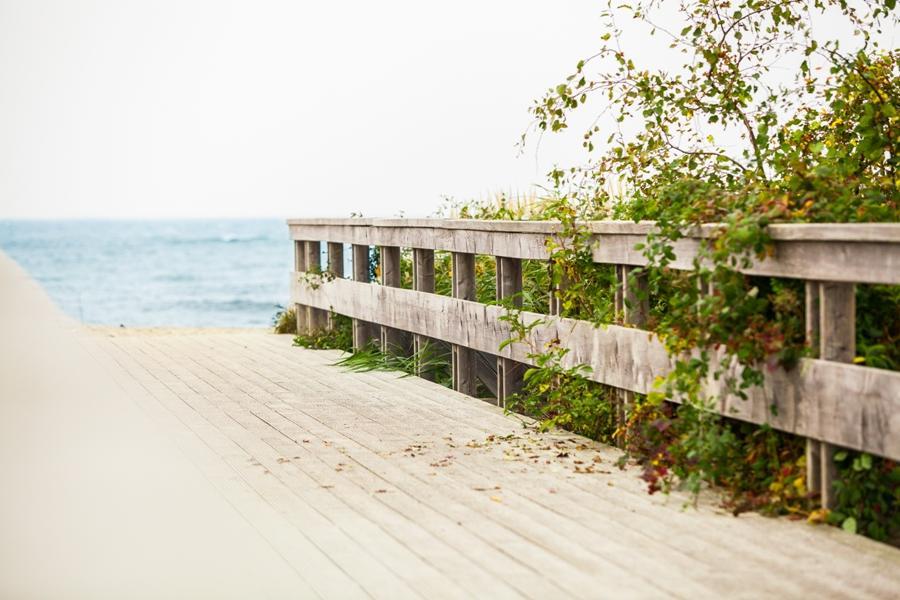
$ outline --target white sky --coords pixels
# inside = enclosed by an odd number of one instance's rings
[[[534,0],[322,2],[188,0],[141,2],[119,0],[0,0],[0,217],[44,217],[347,216],[353,210],[369,216],[428,215],[438,206],[442,194],[464,199],[502,190],[525,191],[556,163],[569,164],[582,160],[578,127],[565,137],[546,136],[536,154],[533,143],[520,158],[514,145],[531,120],[527,112],[532,100],[571,71],[577,61],[597,49],[602,3],[591,0]]]

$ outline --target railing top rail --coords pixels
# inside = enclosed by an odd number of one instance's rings
[[[339,218],[287,219],[288,226],[319,227],[370,227],[460,230],[513,233],[536,233],[553,234],[560,232],[561,224],[557,221],[446,219],[432,218],[424,219]],[[777,223],[769,226],[768,231],[773,240],[794,241],[874,242],[900,244],[900,223]],[[581,223],[593,233],[600,235],[646,235],[657,229],[654,221],[607,221],[588,221]],[[722,226],[718,224],[708,224],[688,232],[693,237],[710,237]]]

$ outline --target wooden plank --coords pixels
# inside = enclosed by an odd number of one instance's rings
[[[344,243],[327,242],[327,270],[332,277],[344,278]],[[329,310],[328,314],[327,327],[329,331],[334,330],[335,325],[332,313]]]
[[[453,389],[462,393],[470,395],[476,395],[476,381],[477,375],[474,352],[470,345],[464,342],[460,343],[458,339],[453,345],[451,351],[451,365]],[[476,298],[475,254],[453,252],[452,257],[451,277],[452,281],[452,294],[454,299],[471,301]],[[465,321],[459,320],[456,327],[464,329],[466,325]],[[441,298],[435,295],[426,297]],[[417,333],[426,333],[426,331],[418,331]],[[445,340],[451,342],[455,340]]]
[[[498,396],[498,362],[499,358],[493,354],[484,352],[474,351],[475,357],[476,375],[478,379],[496,399]]]
[[[766,372],[766,386],[752,389],[747,401],[725,394],[721,383],[710,382],[710,392],[719,398],[718,411],[728,416],[753,423],[768,423],[777,429],[894,459],[900,459],[900,373],[816,359],[805,359],[789,373],[779,369]],[[388,325],[474,349],[531,364],[525,344],[513,344],[498,352],[499,344],[510,336],[509,325],[502,320],[504,309],[455,298],[421,294],[408,290],[378,286],[363,286],[344,280],[336,280],[313,290],[295,284],[292,297],[295,302],[334,307],[337,312],[353,317],[376,320]],[[527,322],[542,321],[532,332],[531,344],[539,347],[555,338],[571,350],[564,359],[563,366],[588,365],[592,370],[590,378],[604,384],[641,393],[652,391],[654,380],[667,374],[673,368],[664,346],[652,333],[633,328],[613,325],[598,328],[587,322],[563,318],[553,318],[526,312],[521,316]]]
[[[340,243],[328,242],[327,247],[328,272],[335,277],[342,278],[344,277],[344,244]]]
[[[856,350],[856,318],[855,285],[821,282],[819,288],[820,319],[819,324],[819,355],[822,360],[852,363]],[[822,506],[827,509],[833,509],[835,505],[834,484],[836,477],[836,467],[834,463],[835,447],[826,440],[820,444],[819,449],[821,470],[819,480]],[[837,421],[834,426],[849,425]]]
[[[805,342],[814,357],[818,355],[819,343],[820,306],[819,302],[820,292],[820,283],[815,281],[806,281],[805,286]],[[810,493],[821,495],[821,473],[822,469],[821,450],[821,442],[813,438],[806,438],[806,470],[807,488]]]
[[[520,259],[498,256],[496,260],[496,297],[497,301],[506,300],[517,308],[522,308],[522,290],[523,286],[522,263]],[[522,363],[503,357],[497,357],[496,362],[496,387],[495,392],[498,405],[506,408],[507,399],[521,392],[525,368]]]
[[[413,248],[413,289],[419,292],[430,293],[435,293],[435,274],[434,251],[429,249]],[[416,334],[413,338],[413,353],[416,358],[416,375],[428,379],[433,379],[433,374],[423,369],[421,358],[429,342],[429,337]]]
[[[329,309],[322,310],[314,307],[308,307],[306,316],[307,326],[307,333],[312,334],[323,331],[328,327],[329,317]],[[306,249],[305,253],[306,261],[306,272],[317,273],[321,271],[321,241],[306,241]]]
[[[648,281],[646,275],[639,268],[621,265],[620,270],[622,314],[623,321],[626,326],[633,326],[639,329],[645,327],[649,316]],[[619,390],[620,400],[619,427],[624,427],[635,402],[634,391],[626,389]]]
[[[900,284],[900,224],[785,224],[770,226],[770,234],[774,240],[773,255],[762,261],[754,260],[751,268],[741,269],[748,274],[825,281],[881,284]],[[321,220],[322,224],[292,219],[290,227],[293,239],[325,239],[349,243],[412,247],[517,258],[546,260],[550,258],[546,245],[546,238],[559,235],[560,225],[552,222],[538,223],[531,222],[420,220]],[[636,245],[646,242],[646,234],[655,230],[652,223],[597,222],[583,224],[594,232],[594,261],[602,263],[641,266],[646,264],[646,258]],[[669,266],[679,269],[691,269],[702,240],[711,237],[720,226],[708,225],[673,243],[676,258]]]
[[[495,232],[557,234],[563,229],[560,221],[494,220],[464,219],[379,219],[334,218],[314,219],[287,219],[288,227],[354,227],[362,229],[382,227],[416,229],[426,228],[455,229]],[[768,226],[769,235],[776,240],[827,241],[859,241],[900,242],[900,226],[896,223],[777,223]],[[658,231],[653,221],[626,221],[604,220],[579,222],[579,226],[601,235],[645,235]],[[688,232],[699,237],[712,237],[722,228],[722,224],[711,223]]]
[[[624,323],[640,328],[646,325],[649,315],[648,281],[646,275],[642,270],[631,267],[623,266],[623,315]]]
[[[816,577],[805,578],[796,568],[781,571],[776,562],[766,562],[767,557],[775,558],[770,548],[775,547],[804,561],[822,561],[834,569],[834,550],[823,545],[821,536],[813,548],[805,549],[809,541],[798,536],[798,531],[816,535],[828,530],[807,527],[784,532],[784,536],[778,535],[779,529],[771,527],[760,528],[754,525],[780,523],[769,519],[746,517],[739,519],[724,519],[720,516],[712,516],[717,521],[706,528],[686,521],[680,533],[671,530],[672,521],[695,518],[697,511],[677,511],[678,501],[667,504],[676,509],[664,516],[665,521],[640,522],[640,532],[650,534],[661,533],[661,540],[679,540],[678,544],[670,544],[671,551],[686,549],[687,539],[695,540],[705,532],[709,533],[709,539],[718,544],[710,548],[697,548],[697,557],[719,557],[715,562],[720,576],[726,574],[721,570],[723,553],[734,552],[734,545],[729,546],[726,540],[741,539],[740,561],[749,574],[765,571],[778,575],[779,586],[791,582],[791,591],[779,590],[780,593],[799,593],[821,585]],[[612,512],[612,516],[619,516],[614,523],[634,523],[646,501],[656,497],[647,495],[637,478],[617,480],[614,488],[609,487],[611,476],[600,477],[576,476],[567,480],[561,478],[540,480],[531,476],[534,472],[524,462],[512,463],[500,461],[498,456],[492,461],[490,456],[478,463],[478,473],[504,481],[504,502],[508,492],[518,489],[528,501],[541,503],[544,496],[536,491],[551,488],[557,492],[546,496],[548,506],[553,506],[554,516],[535,517],[531,520],[544,522],[561,514],[576,518],[582,527],[590,527],[592,519],[583,509],[597,507],[597,514],[604,514],[618,506],[622,513]],[[418,410],[423,407],[448,407],[459,403],[458,396],[439,387],[411,378],[398,378],[395,374],[373,373],[365,375],[367,379],[377,378],[392,383],[381,392],[368,392],[357,395],[341,394],[335,397],[354,414],[345,416],[329,411],[322,419],[333,418],[334,423],[381,423],[389,429],[372,432],[375,440],[390,438],[399,430],[407,432],[410,440],[419,443],[424,439],[439,440],[451,433],[454,440],[467,439],[476,434],[458,430],[456,419],[437,421],[431,412],[418,417],[406,408],[407,402],[413,402]],[[621,491],[620,486],[625,486],[634,494],[625,499],[620,496],[609,499],[608,504],[602,497],[582,495],[563,505],[560,501],[570,488],[567,482],[583,487]],[[602,537],[612,538],[640,552],[640,541],[620,531],[613,533],[612,526],[594,523],[602,528],[595,531]],[[297,358],[288,358],[286,372],[301,378],[305,375],[295,368]],[[487,427],[482,436],[493,433],[500,437],[509,425]],[[709,581],[716,571],[692,571],[700,580]],[[422,402],[425,390],[431,390],[436,397],[432,403]],[[466,467],[481,453],[466,451]],[[489,414],[481,410],[479,415],[469,415],[473,422],[478,422],[481,414]],[[515,465],[515,476],[510,478],[509,464]],[[373,403],[373,396],[383,397],[384,403]],[[836,586],[831,593],[839,594],[847,591]],[[730,575],[716,580],[718,585],[734,576]],[[434,454],[441,457],[446,451],[435,448]],[[678,569],[676,559],[668,567]],[[660,516],[656,505],[650,511]],[[279,361],[265,358],[266,364]],[[452,471],[440,469],[438,475]],[[612,456],[608,462],[614,462],[617,456]],[[404,423],[402,428],[395,427],[397,423]],[[583,539],[584,535],[576,535],[575,539]],[[795,549],[803,549],[796,556]],[[562,524],[560,531],[567,531]],[[433,460],[426,457],[425,462]]]
[[[401,249],[397,246],[380,246],[379,252],[381,285],[389,287],[401,287]],[[382,325],[381,330],[381,351],[386,354],[391,354],[403,356],[410,354],[412,343],[411,336],[400,329]]]
[[[250,457],[260,474],[252,478],[262,501],[289,508],[268,478],[276,480],[334,524],[296,518],[282,530],[305,530],[374,596],[390,594],[377,579],[383,576],[357,563],[341,544],[357,544],[424,596],[442,581],[417,575],[424,561],[460,586],[434,589],[435,597],[457,597],[461,588],[476,596],[485,582],[494,597],[592,597],[595,589],[615,589],[638,596],[677,594],[717,597],[795,595],[886,597],[897,587],[900,554],[885,546],[837,530],[750,515],[730,519],[702,499],[699,510],[684,510],[678,493],[668,501],[646,494],[633,469],[576,476],[570,463],[576,459],[588,465],[595,454],[609,467],[619,454],[571,434],[530,432],[495,408],[426,382],[385,373],[347,374],[330,366],[337,354],[291,348],[288,339],[265,335],[205,336],[206,344],[160,344],[153,355],[166,362],[159,377],[184,383],[172,385],[226,436],[234,435],[237,457],[222,456],[249,477],[251,470],[239,463]],[[490,433],[513,439],[489,445],[463,445],[467,440],[482,441]],[[309,563],[303,566],[317,582],[328,583],[327,575]],[[146,344],[142,341],[131,350],[142,362],[147,360]],[[186,414],[198,414],[175,396],[172,406]],[[568,459],[557,458],[557,444],[567,439]],[[527,445],[542,455],[532,463],[514,453],[532,454]],[[414,444],[424,449],[413,458],[401,450]],[[447,563],[431,550],[445,543]],[[659,573],[662,583],[644,581],[646,572]],[[390,541],[395,537],[421,561]],[[451,456],[447,467],[429,464]],[[474,430],[463,423],[488,423]]]
[[[359,350],[376,342],[380,343],[380,330],[376,325],[360,319],[354,318],[352,324],[353,348]],[[366,244],[353,244],[352,249],[353,280],[362,283],[370,283],[370,272],[369,265],[370,247]]]
[[[308,307],[300,304],[294,304],[296,331],[297,335],[307,335],[309,332]],[[306,241],[302,240],[294,241],[294,263],[296,272],[305,272],[307,269],[307,262]]]

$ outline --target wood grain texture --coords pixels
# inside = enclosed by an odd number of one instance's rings
[[[820,283],[815,281],[806,281],[804,295],[805,307],[805,342],[810,351],[812,356],[817,357],[819,353],[820,300]],[[807,488],[811,493],[820,494],[822,490],[821,481],[822,464],[821,459],[821,441],[811,438],[807,438],[805,451],[806,459],[806,474]]]
[[[380,328],[375,324],[359,319],[353,318],[352,324],[353,349],[358,350],[376,343],[380,344]],[[353,280],[362,283],[370,283],[370,272],[369,267],[370,247],[365,244],[355,244],[351,246],[352,258]]]
[[[309,332],[308,311],[308,307],[300,304],[293,304],[295,314],[296,332],[299,335],[307,335]],[[294,240],[294,257],[295,271],[300,272],[305,272],[308,268],[307,263],[306,240]]]
[[[716,410],[722,414],[752,423],[768,423],[777,429],[900,460],[900,373],[818,359],[805,359],[789,373],[779,369],[767,371],[765,387],[752,389],[746,401],[724,393],[721,384],[710,383],[709,392],[718,399]],[[339,279],[313,290],[296,279],[292,291],[292,301],[323,307],[332,307],[339,313],[370,320],[446,341],[456,345],[495,354],[529,364],[528,349],[524,344],[513,344],[498,352],[500,343],[510,337],[508,324],[501,319],[505,309],[465,300],[378,286],[363,286]],[[607,385],[640,393],[653,391],[654,381],[671,371],[672,364],[663,345],[653,334],[639,329],[614,325],[597,328],[587,322],[564,318],[553,318],[526,312],[522,316],[527,322],[544,321],[533,330],[532,344],[539,348],[556,337],[571,350],[564,359],[564,366],[587,365],[593,369],[589,378]]]
[[[462,393],[474,396],[477,392],[477,365],[473,346],[464,340],[454,340],[438,335],[434,335],[426,330],[416,331],[404,328],[415,333],[428,334],[452,343],[451,352],[451,368],[453,389]],[[455,300],[472,301],[476,296],[475,254],[455,252],[452,255],[451,277],[452,295]],[[464,316],[460,315],[460,320],[453,323],[453,327],[458,330],[465,330],[467,326]],[[416,297],[427,298],[442,298],[435,295],[422,295],[416,294]],[[445,316],[452,318],[450,314]]]
[[[379,251],[379,261],[381,285],[389,287],[401,287],[401,249],[397,246],[380,246]],[[386,354],[407,355],[412,352],[412,338],[409,333],[401,329],[392,327],[382,324],[381,331],[381,351]]]
[[[322,310],[312,306],[306,308],[306,329],[307,333],[312,334],[323,331],[328,327],[329,317],[327,310]],[[322,267],[321,241],[306,241],[305,244],[306,271],[315,273],[320,271]]]
[[[324,597],[435,598],[495,597],[500,598],[595,598],[610,590],[627,597],[889,597],[900,584],[900,551],[830,528],[748,514],[733,519],[704,494],[697,508],[683,509],[687,497],[676,493],[670,500],[647,494],[637,468],[614,468],[620,452],[565,432],[524,429],[518,419],[493,406],[421,380],[384,372],[348,373],[332,365],[339,353],[292,348],[289,338],[261,334],[131,335],[114,332],[96,343],[117,365],[127,389],[141,388],[141,408],[170,422],[177,439],[203,450],[197,474],[211,481],[307,581],[312,595]],[[600,465],[592,474],[576,473],[577,462]]]
[[[819,357],[824,360],[851,363],[856,355],[856,294],[855,285],[829,282],[820,282],[819,287],[819,326],[818,330],[819,342]],[[819,446],[820,473],[818,482],[822,505],[825,509],[833,509],[836,504],[834,484],[837,476],[837,470],[834,460],[835,447],[825,439]]]
[[[327,242],[327,271],[332,277],[344,278],[344,243]],[[327,327],[329,331],[333,331],[336,325],[334,319],[334,315],[329,311],[328,316]]]
[[[772,255],[764,260],[754,260],[751,268],[741,269],[749,274],[837,282],[900,284],[900,224],[780,224],[770,226],[769,231],[774,241]],[[321,219],[322,220],[288,220],[293,239],[325,239],[349,243],[413,247],[525,259],[548,259],[547,238],[560,235],[560,223],[548,222],[453,220],[430,219],[402,220]],[[634,247],[646,241],[647,234],[655,230],[653,223],[613,222],[585,223],[594,234],[594,261],[603,263],[641,266],[647,263],[642,251]],[[674,243],[676,258],[671,267],[690,270],[702,243],[715,234],[719,226],[714,224],[692,230],[690,235]]]
[[[521,308],[523,301],[522,295],[523,283],[522,260],[500,256],[496,258],[496,300],[505,300],[517,308]],[[494,392],[499,406],[506,407],[507,400],[520,392],[522,388],[525,369],[523,364],[508,358],[498,357],[496,361],[496,383]]]
[[[419,292],[434,293],[435,289],[435,275],[434,250],[415,248],[413,252],[413,289]],[[433,379],[432,374],[426,370],[422,368],[422,357],[429,340],[427,336],[416,334],[413,338],[413,355],[417,357],[415,369],[418,376],[428,379]]]

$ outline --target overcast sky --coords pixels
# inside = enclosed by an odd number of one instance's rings
[[[532,100],[571,71],[576,62],[598,47],[601,3],[591,0],[530,0],[329,2],[188,0],[141,2],[118,0],[0,0],[0,217],[58,217],[347,216],[352,210],[369,216],[426,215],[435,209],[443,195],[464,199],[502,190],[525,191],[556,163],[567,164],[581,160],[578,130],[567,138],[549,137],[520,156],[514,144],[531,121],[527,110]]]

